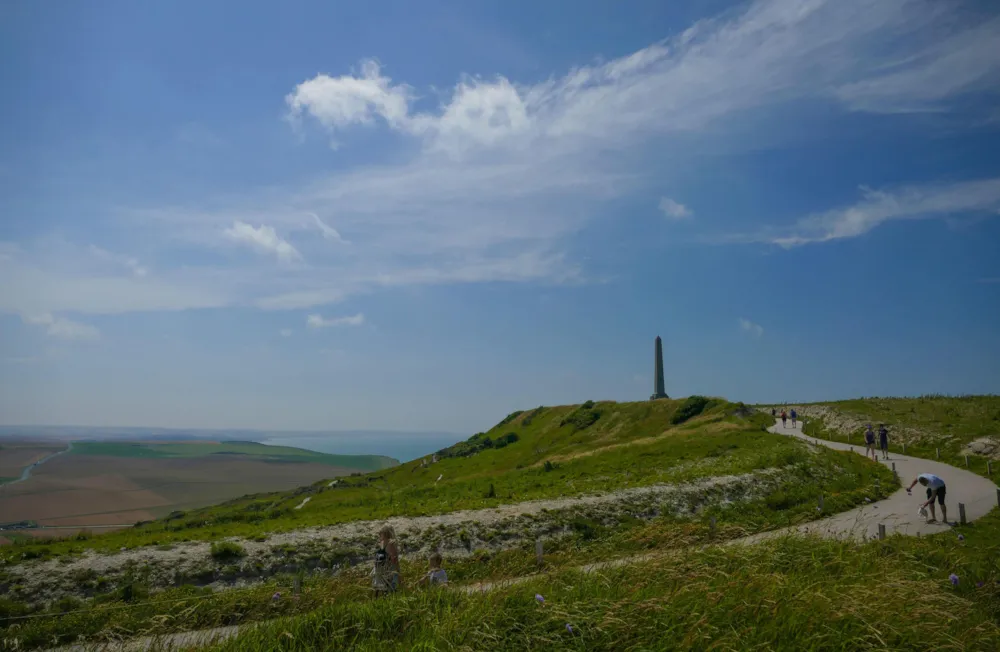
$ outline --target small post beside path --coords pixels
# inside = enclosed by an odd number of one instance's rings
[[[966,518],[965,503],[958,503],[959,513],[959,522],[962,526],[966,524]]]
[[[907,451],[907,445],[904,441],[903,446],[903,454],[905,455]]]
[[[878,539],[883,541],[886,537],[886,529],[885,524],[879,522],[878,527]]]
[[[539,566],[541,566],[543,562],[543,542],[540,538],[536,540],[535,550],[536,552],[536,561]]]
[[[970,465],[969,462],[969,456],[967,455],[965,455],[965,464],[968,469]]]
[[[992,462],[989,460],[987,460],[987,474],[991,476],[992,474]]]
[[[1000,506],[1000,488],[997,488],[997,502],[999,508]]]
[[[940,459],[940,449],[938,448],[936,448],[936,459]]]
[[[711,515],[710,520],[710,529],[713,534],[715,533],[716,527],[716,517]]]
[[[824,508],[824,496],[821,494],[819,497],[819,510],[822,512]]]

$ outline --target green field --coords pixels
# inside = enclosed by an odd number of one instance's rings
[[[985,438],[994,438],[1000,446],[1000,396],[995,395],[951,397],[933,395],[911,398],[866,398],[805,405],[807,411],[811,405],[833,409],[845,418],[850,427],[835,427],[830,418],[812,418],[805,412],[803,432],[811,436],[823,439],[845,441],[849,435],[855,441],[861,442],[865,422],[871,422],[876,429],[879,423],[885,423],[890,433],[890,451],[901,452],[905,441],[907,454],[919,457],[940,459],[956,466],[965,467],[966,448],[971,442]],[[981,475],[988,476],[985,456],[970,453],[968,469]],[[1000,449],[994,454],[993,475],[1000,475]]]
[[[71,454],[143,458],[196,458],[212,456],[245,456],[264,461],[319,463],[366,472],[381,470],[396,465],[397,461],[389,457],[373,455],[338,455],[315,452],[297,448],[267,445],[253,442],[190,442],[162,443],[140,442],[75,442]]]

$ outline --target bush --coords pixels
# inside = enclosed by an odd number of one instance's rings
[[[592,407],[586,407],[586,403],[575,410],[564,418],[560,423],[561,426],[568,424],[573,426],[574,432],[586,429],[594,423],[600,418],[601,414],[599,410],[593,409],[593,402],[587,401]]]
[[[683,423],[692,418],[701,414],[709,404],[711,400],[703,396],[690,396],[675,413],[671,421],[672,424],[677,425]]]
[[[524,427],[531,425],[532,421],[544,410],[544,406],[540,406],[525,416],[525,417],[520,424]]]
[[[212,542],[210,553],[213,558],[220,561],[240,558],[245,556],[246,552],[242,546],[234,542],[228,541]]]
[[[550,461],[546,460],[543,467],[545,472],[550,472],[552,471],[556,468],[554,464]]]
[[[496,492],[493,484],[491,483],[490,482],[488,493],[487,491],[486,498],[495,498],[496,496]]]

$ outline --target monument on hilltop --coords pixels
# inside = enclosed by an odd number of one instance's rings
[[[663,358],[662,341],[659,335],[655,340],[655,361],[654,384],[654,393],[651,395],[650,400],[669,398],[665,391],[665,387],[663,365]]]

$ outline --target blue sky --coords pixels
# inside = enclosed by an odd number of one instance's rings
[[[6,90],[0,125],[0,419],[3,423],[314,429],[481,430],[514,409],[595,399],[640,400],[651,394],[653,337],[664,337],[668,394],[716,394],[743,401],[822,400],[856,396],[1000,392],[1000,13],[994,3],[921,0],[761,0],[754,2],[285,2],[111,2],[6,2],[0,10],[0,82]]]

